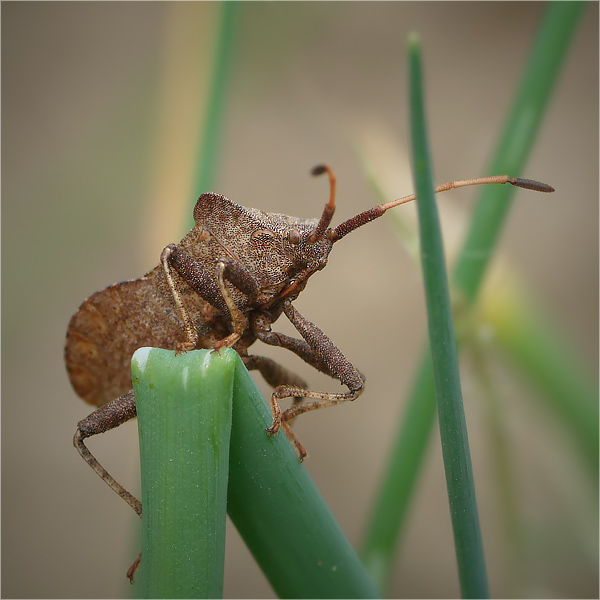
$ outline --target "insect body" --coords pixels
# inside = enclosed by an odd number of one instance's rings
[[[218,194],[206,193],[199,198],[194,209],[195,227],[176,245],[171,243],[162,251],[160,265],[141,278],[113,285],[86,299],[69,322],[65,352],[66,367],[75,390],[84,400],[100,408],[78,423],[74,443],[83,457],[102,478],[141,515],[141,504],[110,476],[85,446],[84,439],[113,428],[136,416],[130,372],[131,355],[141,346],[154,346],[183,352],[192,349],[233,347],[240,355],[247,368],[259,371],[267,382],[275,388],[271,397],[273,421],[267,432],[272,435],[282,428],[302,459],[306,451],[291,429],[290,420],[304,412],[356,399],[364,389],[364,378],[325,334],[296,310],[292,303],[304,288],[311,275],[324,268],[333,244],[352,231],[385,213],[388,209],[414,199],[413,195],[376,206],[347,220],[333,229],[329,227],[335,210],[335,178],[327,165],[313,168],[314,175],[327,173],[330,183],[330,196],[320,218],[306,220],[240,206]],[[302,379],[269,358],[248,353],[249,348],[256,340],[288,349],[320,371],[340,381],[349,391],[337,393],[312,392]],[[540,191],[553,191],[551,187],[533,181],[500,176],[454,182],[440,186],[435,191],[484,183],[507,183]],[[302,337],[296,338],[272,331],[271,326],[284,313]],[[294,398],[294,404],[282,413],[278,402],[285,398]]]

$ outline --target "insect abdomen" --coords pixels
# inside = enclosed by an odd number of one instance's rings
[[[72,384],[78,395],[90,404],[101,406],[125,393],[132,387],[130,371],[131,356],[136,349],[143,346],[150,346],[173,349],[177,343],[185,339],[185,335],[171,309],[157,292],[154,277],[148,277],[116,284],[94,294],[84,301],[69,323],[65,351],[66,366]]]

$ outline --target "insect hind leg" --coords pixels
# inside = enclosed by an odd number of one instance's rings
[[[130,391],[113,401],[103,406],[78,423],[73,442],[82,457],[107,485],[132,507],[135,512],[141,517],[142,513],[142,504],[112,477],[102,466],[85,445],[84,440],[92,436],[115,428],[136,416],[134,392]]]

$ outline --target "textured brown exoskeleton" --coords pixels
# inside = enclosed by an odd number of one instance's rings
[[[218,194],[205,192],[198,200],[193,214],[196,225],[177,245],[171,243],[162,251],[160,265],[141,278],[112,285],[86,299],[69,323],[65,352],[66,366],[75,391],[87,402],[100,408],[78,423],[74,444],[91,467],[141,516],[141,503],[116,482],[91,454],[84,444],[86,438],[113,428],[136,416],[135,402],[130,373],[130,357],[138,347],[151,346],[184,352],[191,349],[232,347],[238,352],[247,368],[258,370],[274,389],[271,399],[273,421],[267,432],[272,435],[282,428],[302,459],[307,453],[290,427],[290,421],[301,413],[355,399],[363,392],[364,378],[320,329],[301,315],[292,305],[312,274],[324,268],[333,244],[350,232],[384,214],[388,209],[415,199],[413,195],[376,206],[351,218],[334,228],[329,228],[335,209],[335,178],[327,165],[314,168],[313,175],[327,173],[330,181],[330,197],[319,219],[302,219],[243,207]],[[269,358],[248,354],[248,349],[257,339],[269,345],[286,348],[323,373],[340,380],[349,390],[344,393],[311,392],[303,380]],[[506,183],[543,192],[553,191],[552,187],[529,180],[498,176],[449,183],[438,187],[436,191],[485,183]],[[283,312],[303,338],[297,339],[272,331],[271,326]],[[283,412],[279,409],[279,400],[294,397],[294,404]]]

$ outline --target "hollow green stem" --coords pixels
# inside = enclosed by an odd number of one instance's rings
[[[230,454],[230,483],[228,495],[228,513],[249,548],[279,597],[284,598],[377,598],[379,594],[354,551],[282,431],[272,437],[267,436],[265,430],[272,422],[271,412],[241,361],[235,375],[233,425]]]
[[[231,427],[233,381],[237,354],[231,351],[220,354],[207,351],[196,351],[176,356],[174,352],[160,349],[141,348],[132,358],[132,370],[139,426],[142,484],[143,525],[142,534],[141,590],[144,598],[217,598],[222,596],[229,455]]]

